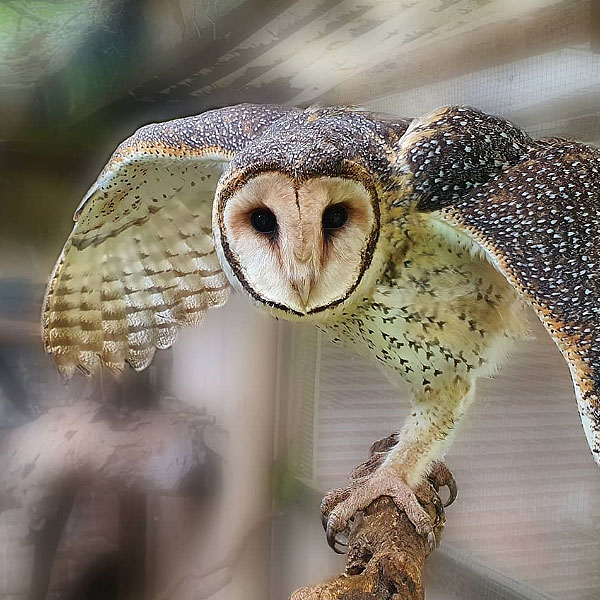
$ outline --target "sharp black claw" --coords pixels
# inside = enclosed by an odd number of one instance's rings
[[[338,550],[337,545],[339,545],[345,548],[348,546],[344,543],[337,540],[337,533],[333,528],[333,527],[328,524],[326,528],[326,535],[328,544],[333,550],[337,554],[345,554],[345,550]]]
[[[449,506],[456,500],[458,493],[456,483],[453,478],[451,480],[447,482],[447,486],[449,490],[450,494],[449,498],[448,499],[444,505],[445,508]]]
[[[332,526],[328,523],[326,529],[326,535],[329,546],[335,551],[335,539],[336,533]]]
[[[342,553],[337,549],[336,544],[336,532],[332,527],[328,525],[326,532],[326,535],[329,546],[333,549],[333,551],[338,554]]]

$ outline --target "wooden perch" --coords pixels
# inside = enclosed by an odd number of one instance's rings
[[[347,561],[345,572],[332,580],[319,585],[300,589],[293,593],[290,600],[424,600],[422,573],[425,559],[430,552],[426,539],[418,534],[406,516],[398,510],[391,499],[383,497],[375,501],[355,518],[349,537]],[[439,538],[445,521],[443,517],[435,528],[436,539],[439,544]],[[433,503],[426,505],[427,512],[435,519],[435,508]]]
[[[331,580],[320,585],[302,588],[293,593],[290,600],[424,600],[422,576],[425,559],[431,552],[426,538],[418,534],[406,515],[400,511],[389,497],[380,497],[355,516],[350,528],[346,567],[344,573]],[[445,523],[444,506],[438,494],[438,483],[427,481],[416,490],[416,495],[434,523],[434,532],[438,546]],[[350,476],[351,480],[373,470],[387,451],[397,440],[396,433],[372,445],[370,459],[358,467]],[[450,496],[455,497],[455,489]]]

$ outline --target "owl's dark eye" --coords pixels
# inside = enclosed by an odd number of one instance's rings
[[[327,230],[332,229],[338,229],[346,223],[348,215],[347,209],[341,204],[336,204],[327,207],[323,212],[322,221],[323,228]]]
[[[277,228],[277,221],[275,216],[272,211],[266,208],[263,208],[252,211],[250,221],[254,229],[259,232],[266,234],[275,233]]]

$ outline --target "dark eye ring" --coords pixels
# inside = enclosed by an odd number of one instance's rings
[[[255,209],[251,214],[250,219],[251,224],[256,231],[265,234],[271,234],[276,232],[277,228],[277,221],[273,212],[267,208]]]
[[[341,227],[346,223],[348,216],[348,212],[346,208],[343,204],[335,204],[327,207],[324,211],[322,217],[322,225],[325,230],[337,229]]]

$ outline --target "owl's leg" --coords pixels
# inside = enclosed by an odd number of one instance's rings
[[[400,439],[400,432],[394,432],[394,433],[373,443],[370,449],[370,459],[355,469],[350,475],[350,479],[357,479],[357,476],[364,471],[364,475],[370,475],[383,463],[389,451],[393,449],[398,443]],[[444,504],[445,508],[451,505],[456,499],[458,493],[456,483],[453,474],[443,461],[438,460],[434,462],[426,477],[438,492],[442,487],[447,487],[449,491],[449,498]]]
[[[355,482],[373,474],[384,462],[388,454],[398,443],[400,439],[400,432],[395,432],[371,444],[369,459],[358,466],[349,474],[349,481]],[[443,487],[448,487],[449,493],[449,498],[444,504],[445,508],[451,505],[457,497],[457,487],[452,472],[442,461],[436,461],[427,474],[427,478],[437,491]],[[324,523],[332,508],[349,494],[350,487],[332,490],[324,497],[321,507]]]
[[[336,550],[336,535],[347,527],[350,520],[356,512],[363,509],[380,496],[390,496],[399,508],[405,512],[419,533],[428,537],[431,546],[435,547],[435,538],[431,521],[419,502],[414,492],[429,474],[435,483],[449,486],[451,503],[456,496],[456,487],[450,473],[444,465],[439,462],[448,448],[454,428],[471,400],[470,385],[456,378],[452,385],[418,394],[413,404],[413,410],[396,438],[387,438],[397,442],[385,453],[386,445],[376,449],[371,458],[354,472],[349,486],[342,490],[337,490],[323,498],[322,511],[326,518],[326,528],[329,544]]]

